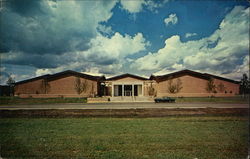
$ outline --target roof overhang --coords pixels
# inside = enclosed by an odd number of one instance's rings
[[[132,78],[140,80],[148,80],[148,79],[143,77],[131,74],[125,73],[127,74],[124,74],[112,77],[107,79],[108,81],[112,81],[121,79],[129,77]]]

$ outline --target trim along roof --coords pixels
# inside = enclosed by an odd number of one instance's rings
[[[209,80],[209,77],[205,76],[201,73],[189,70],[182,70],[180,71],[164,75],[158,76],[151,75],[150,79],[153,80],[157,80],[155,81],[159,82],[170,79],[171,78],[176,78],[180,77],[184,75],[188,75],[200,78],[207,80]]]
[[[29,82],[36,81],[34,80],[46,79],[50,76],[52,75],[48,74],[45,74],[47,75],[44,75],[33,78],[21,81],[14,83],[16,84],[14,85],[21,84]]]
[[[105,76],[94,76],[82,73],[77,72],[70,70],[66,70],[68,71],[65,71],[53,74],[52,75],[48,74],[44,75],[29,79],[17,82],[14,84],[21,84],[37,80],[44,79],[48,79],[46,80],[51,81],[65,77],[71,76],[75,76],[85,78],[91,80],[98,81],[105,80]]]
[[[201,78],[207,80],[208,80],[211,78],[222,80],[233,83],[237,84],[241,83],[240,82],[225,78],[218,76],[205,73],[202,73],[189,70],[185,69],[187,70],[183,70],[176,72],[164,75],[158,76],[151,75],[149,79],[139,76],[131,74],[128,73],[116,76],[106,79],[105,76],[94,76],[69,70],[53,74],[52,75],[48,74],[25,80],[14,83],[16,84],[20,84],[29,82],[42,79],[46,79],[46,80],[50,81],[58,79],[65,77],[71,76],[75,76],[85,78],[91,80],[98,81],[102,81],[106,80],[110,81],[117,80],[128,77],[134,78],[140,80],[155,80],[158,82],[164,81],[169,79],[172,78],[176,78],[180,77],[184,75],[189,75],[194,77]]]
[[[218,79],[233,83],[238,84],[240,83],[237,81],[236,81],[229,79],[213,75],[210,74],[197,72],[186,69],[187,70],[183,70],[176,72],[160,76],[156,76],[152,75],[150,76],[150,80],[157,80],[155,81],[159,82],[170,79],[171,78],[176,78],[180,77],[184,75],[189,75],[195,77],[201,78],[207,80],[212,79],[210,78]]]
[[[209,76],[211,78],[213,78],[226,81],[229,82],[237,84],[241,84],[240,83],[239,81],[236,81],[222,77],[210,74],[206,73],[204,73],[204,75]]]
[[[127,73],[125,74],[124,74],[112,77],[107,79],[108,80],[112,80],[110,81],[114,80],[117,80],[128,77],[134,78],[140,80],[149,80],[149,79],[135,75]]]

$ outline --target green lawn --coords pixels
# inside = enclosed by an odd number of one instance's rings
[[[237,96],[233,97],[209,97],[211,98],[207,97],[188,97],[174,98],[177,100],[175,101],[181,103],[184,102],[208,102],[225,103],[248,103],[249,101],[249,97],[244,97],[244,98],[240,96]]]
[[[88,98],[27,98],[11,97],[0,97],[0,105],[23,104],[41,104],[58,103],[86,103],[87,99]]]
[[[246,159],[248,144],[248,117],[214,117],[205,116],[201,117],[175,117],[153,118],[55,118],[18,118],[0,119],[0,128],[1,157],[6,158],[63,158],[118,159],[192,159]]]

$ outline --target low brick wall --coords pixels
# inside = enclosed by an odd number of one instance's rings
[[[87,103],[99,103],[108,102],[111,100],[107,97],[99,97],[97,98],[87,98]]]
[[[170,97],[212,97],[210,96],[219,97],[233,97],[238,95],[231,93],[224,94],[226,93],[178,93],[174,94],[166,93],[159,93],[158,92],[157,97],[169,96]]]
[[[65,98],[63,97],[68,98],[80,98],[85,96],[74,94],[19,94],[21,95],[17,95],[21,98]]]

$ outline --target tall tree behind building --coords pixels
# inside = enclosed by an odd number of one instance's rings
[[[10,95],[11,96],[15,95],[14,94],[14,90],[15,82],[14,77],[13,79],[10,75],[8,79],[6,82],[6,83],[9,87],[10,91],[9,89]]]
[[[250,93],[250,82],[248,78],[247,74],[243,74],[243,76],[240,82],[240,94],[244,95],[242,96],[245,97],[245,95]]]

